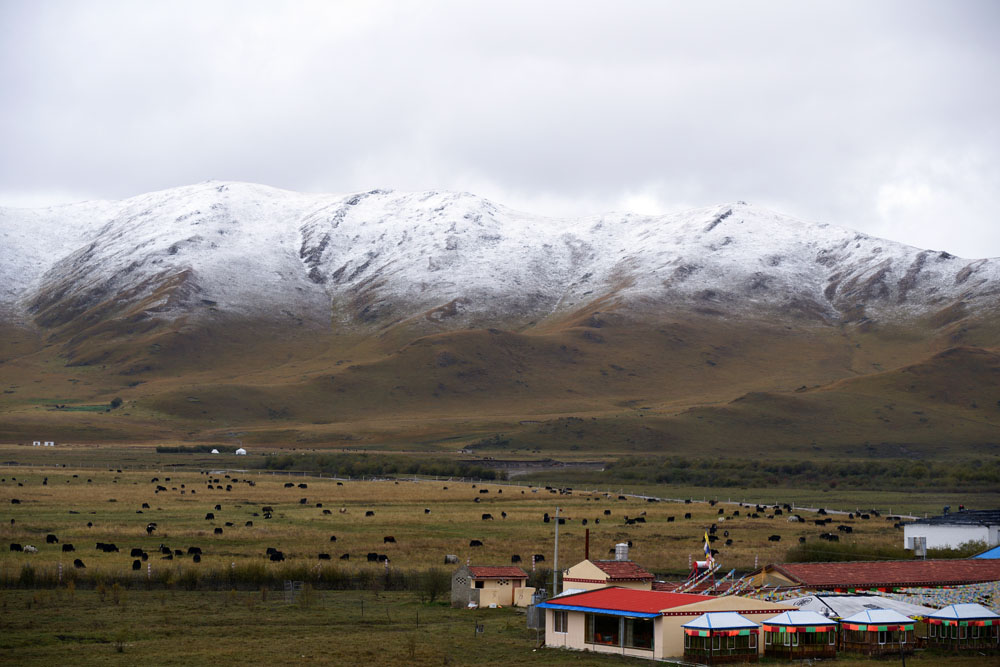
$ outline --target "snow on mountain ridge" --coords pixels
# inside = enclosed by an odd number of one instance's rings
[[[147,310],[177,314],[206,307],[245,314],[283,312],[291,318],[368,324],[392,322],[426,313],[427,319],[485,322],[514,315],[535,319],[610,295],[622,303],[657,309],[679,304],[718,314],[739,314],[773,307],[823,320],[860,319],[877,313],[909,316],[965,299],[996,305],[1000,272],[997,260],[963,260],[947,254],[918,249],[828,225],[807,223],[741,203],[711,207],[662,216],[607,214],[574,219],[555,219],[518,212],[467,193],[374,191],[344,195],[304,194],[244,183],[209,182],[143,195],[119,202],[104,202],[30,211],[0,208],[0,228],[5,244],[3,302],[21,301],[38,313],[79,314],[108,299],[126,300]]]

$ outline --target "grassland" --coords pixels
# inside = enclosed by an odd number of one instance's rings
[[[115,593],[63,588],[43,591],[0,590],[0,653],[5,661],[22,665],[49,665],[70,662],[81,665],[130,665],[135,663],[165,665],[273,664],[478,665],[649,665],[650,661],[540,648],[536,631],[526,629],[524,615],[514,610],[454,610],[443,604],[423,602],[414,594],[310,591],[291,602],[276,591],[233,591],[209,592],[129,590]],[[984,664],[981,657],[917,656],[908,659],[909,664],[924,666],[974,667]],[[843,658],[834,661],[840,667],[871,667],[885,662]]]
[[[705,528],[712,523],[731,533],[732,547],[717,545],[722,566],[743,569],[782,559],[803,535],[811,544],[826,528],[810,523],[819,514],[797,509],[807,523],[746,516],[754,509],[726,503],[743,498],[719,496],[716,507],[702,501],[716,496],[704,488],[648,486],[563,492],[532,483],[425,480],[339,480],[252,469],[224,472],[222,463],[254,464],[254,459],[192,454],[158,454],[153,447],[43,448],[0,447],[0,458],[46,460],[49,464],[0,467],[0,529],[5,549],[0,554],[0,647],[4,660],[24,664],[51,664],[71,660],[79,664],[230,664],[238,662],[341,664],[365,661],[375,664],[645,664],[649,663],[538,648],[538,637],[517,609],[453,610],[441,601],[447,597],[445,553],[476,564],[507,564],[518,553],[529,571],[532,553],[546,556],[532,574],[533,584],[548,585],[553,557],[554,523],[541,520],[560,507],[560,568],[584,557],[584,531],[590,529],[591,557],[604,557],[615,542],[632,540],[631,557],[664,578],[682,577],[690,557],[700,555]],[[902,534],[883,518],[864,520],[835,516],[835,524],[852,525],[854,533],[841,538],[857,548],[880,552],[898,548]],[[845,509],[905,499],[901,496],[842,490],[815,495],[845,502]],[[915,665],[974,665],[977,661],[926,656],[912,659]],[[281,588],[286,580],[304,581],[304,593],[288,601]],[[694,502],[648,502],[628,492],[684,498]],[[770,502],[774,489],[746,489],[747,499]],[[6,542],[36,545],[39,553],[7,552]],[[133,571],[130,549],[142,548],[150,557]],[[287,560],[273,563],[264,554],[269,545],[283,550]],[[121,551],[108,553],[94,549],[97,542],[114,542]],[[205,554],[198,564],[186,553],[189,546],[200,546]],[[183,552],[167,561],[158,550],[161,544]],[[388,555],[389,564],[367,562],[368,552]],[[870,665],[867,661],[843,659],[838,666]],[[625,525],[625,516],[644,518],[646,523]],[[264,505],[274,508],[272,519],[263,518]],[[483,548],[469,547],[469,539],[483,540]],[[152,536],[145,531],[149,521],[158,524]],[[85,570],[72,567],[75,558],[85,561]],[[332,561],[319,561],[318,553],[331,553]],[[473,631],[477,621],[485,627],[482,636]],[[46,543],[48,534],[58,535],[59,543]],[[70,542],[76,551],[61,551]]]
[[[290,604],[281,592],[243,591],[209,592],[128,590],[115,594],[65,588],[48,591],[0,591],[0,653],[18,664],[52,665],[71,660],[76,664],[149,664],[172,665],[227,664],[411,664],[415,665],[478,664],[580,664],[579,656],[557,651],[542,651],[545,660],[538,660],[536,632],[526,628],[524,615],[507,610],[453,611],[448,605],[423,603],[414,594],[394,593],[307,591]],[[475,633],[476,623],[483,625],[483,634]],[[621,664],[644,664],[639,659]]]
[[[4,371],[0,399],[0,442],[28,442],[38,439],[86,443],[245,443],[268,448],[344,448],[444,452],[470,446],[522,456],[631,455],[771,456],[773,452],[814,461],[873,456],[943,461],[997,455],[1000,414],[996,325],[989,314],[941,326],[924,321],[905,328],[832,326],[798,321],[732,320],[689,313],[678,315],[618,312],[603,307],[516,330],[478,329],[430,332],[402,325],[374,333],[291,330],[273,324],[237,322],[191,327],[161,323],[144,332],[125,327],[115,338],[78,336],[61,331],[0,326],[0,367]],[[100,406],[120,397],[123,405],[112,411],[52,410],[51,404]]]
[[[813,525],[818,513],[798,509],[805,523],[789,523],[784,516],[750,518],[754,507],[740,507],[738,503],[796,502],[807,507],[852,510],[872,507],[899,513],[914,507],[902,493],[849,492],[809,493],[784,490],[778,498],[773,489],[739,489],[734,492],[646,485],[578,488],[564,494],[534,483],[389,480],[339,482],[329,478],[299,477],[254,470],[207,473],[165,462],[154,466],[157,456],[147,447],[132,455],[150,468],[104,467],[31,468],[22,466],[0,469],[0,529],[6,542],[30,543],[40,548],[36,555],[5,553],[0,568],[2,581],[17,582],[23,566],[30,563],[40,579],[51,578],[57,563],[64,562],[66,572],[75,556],[83,559],[88,569],[79,575],[142,579],[148,572],[132,573],[128,550],[137,546],[151,554],[150,565],[155,575],[178,581],[194,576],[213,586],[224,585],[234,564],[252,563],[260,578],[283,568],[308,569],[318,581],[368,580],[384,571],[383,565],[366,562],[367,553],[387,554],[392,568],[415,571],[442,565],[445,553],[480,564],[507,564],[516,553],[529,568],[531,554],[545,554],[544,567],[552,563],[553,523],[542,520],[558,508],[567,521],[560,529],[560,561],[563,565],[583,559],[585,534],[589,528],[592,556],[602,557],[618,542],[633,541],[632,557],[661,576],[681,576],[688,570],[689,557],[700,555],[705,528],[716,522],[734,544],[716,543],[723,566],[744,570],[784,558],[785,551],[803,537],[810,541],[833,528]],[[841,538],[861,549],[899,548],[903,534],[883,518],[861,519],[835,515],[835,524],[851,525],[854,532]],[[156,552],[161,543],[177,550],[199,545],[206,554],[197,565],[186,556],[164,562]],[[286,553],[285,563],[269,563],[263,554],[268,546]],[[94,550],[95,542],[115,542],[123,552],[108,554]],[[684,499],[695,502],[650,502],[629,493]],[[930,496],[922,502],[958,505],[954,498]],[[76,554],[61,552],[61,542],[75,544]],[[57,534],[60,544],[45,544],[47,534]],[[626,526],[625,517],[640,517],[646,521]],[[265,505],[274,508],[272,519],[263,519]],[[158,524],[152,536],[145,531],[149,521]],[[319,553],[330,553],[332,561],[318,561]],[[472,539],[482,540],[484,547],[469,547]],[[775,533],[783,538],[778,544],[767,539]],[[219,469],[223,460],[207,457]],[[166,462],[183,455],[166,455]]]

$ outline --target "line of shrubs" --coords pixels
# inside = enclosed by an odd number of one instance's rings
[[[437,477],[457,477],[487,480],[506,480],[506,471],[487,468],[467,462],[436,458],[413,457],[398,455],[383,455],[339,453],[335,454],[297,455],[279,455],[266,457],[264,467],[269,470],[304,471],[356,478],[371,476],[390,476],[413,475]]]
[[[64,568],[60,576],[58,565],[25,563],[19,568],[0,568],[0,588],[21,588],[26,589],[55,588],[72,584],[76,588],[110,587],[116,584],[125,589],[235,590],[255,590],[265,587],[277,590],[283,587],[285,581],[303,581],[316,589],[337,590],[409,591],[424,593],[432,599],[447,596],[451,585],[451,570],[442,568],[410,569],[372,567],[365,569],[351,570],[332,564],[278,563],[246,561],[227,568],[180,565],[153,568],[149,576],[144,569],[138,571]],[[552,571],[540,568],[530,574],[529,585],[544,587]]]
[[[222,445],[178,445],[176,446],[156,446],[156,452],[163,454],[208,454],[217,449],[220,453],[233,453],[237,447]]]
[[[953,487],[964,489],[1000,487],[1000,457],[986,457],[972,461],[952,460],[939,462],[904,459],[879,459],[859,461],[827,461],[717,458],[713,459],[700,459],[677,456],[662,457],[625,457],[608,464],[602,474],[602,481],[641,482],[698,486],[729,487],[775,486],[798,487],[805,485],[833,487],[895,489],[929,488],[942,489]]]

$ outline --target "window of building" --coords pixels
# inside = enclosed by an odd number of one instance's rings
[[[654,619],[624,618],[624,647],[652,650],[654,642]]]
[[[484,588],[484,584],[485,582],[481,580],[476,580],[474,583],[475,588],[478,589],[482,589]]]
[[[559,610],[553,612],[553,631],[559,633],[564,633],[568,632],[568,611],[557,611]]]
[[[963,640],[967,638],[967,627],[962,625],[959,629],[959,639],[963,639]]]
[[[757,648],[757,635],[754,631],[749,636],[749,648]]]
[[[594,614],[587,614],[587,630],[586,641],[590,643],[616,646],[620,646],[621,618],[613,616]]]

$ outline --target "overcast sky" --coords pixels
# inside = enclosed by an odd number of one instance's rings
[[[521,210],[566,216],[621,210],[656,213],[742,200],[810,220],[829,222],[904,242],[970,257],[1000,256],[1000,46],[1000,3],[989,0],[785,2],[468,2],[249,2],[137,2],[0,0],[0,205],[30,205],[116,198],[212,179],[252,181],[301,191],[344,192],[376,188],[468,190]]]

